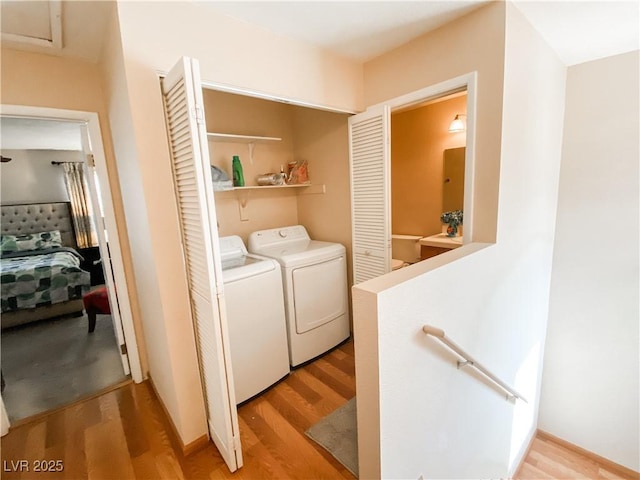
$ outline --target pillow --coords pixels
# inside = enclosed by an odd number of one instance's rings
[[[2,235],[0,238],[0,252],[3,254],[13,252],[22,251],[39,250],[57,247],[62,247],[61,235],[59,230],[53,230],[53,231],[19,235]]]

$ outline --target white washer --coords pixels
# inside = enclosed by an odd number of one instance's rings
[[[349,324],[346,248],[341,244],[311,240],[305,228],[300,225],[254,232],[250,235],[248,244],[250,252],[273,258],[281,262],[284,286],[290,361],[292,366],[297,366],[322,354],[349,337],[350,333]]]
[[[231,356],[236,398],[236,403],[241,403],[268,388],[289,373],[289,362],[281,269],[279,264],[274,260],[249,254],[241,238],[237,236],[220,237],[225,302],[229,329]]]

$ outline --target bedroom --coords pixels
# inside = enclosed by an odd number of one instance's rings
[[[80,123],[2,117],[1,186],[2,224],[2,394],[10,419],[15,421],[68,404],[127,380],[128,366],[120,353],[111,305],[105,286],[105,278],[99,243],[106,238],[94,229],[98,217],[92,214],[92,203],[99,200],[97,177],[86,176],[94,169],[85,168]]]

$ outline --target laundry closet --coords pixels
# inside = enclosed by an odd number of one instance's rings
[[[349,337],[348,267],[351,231],[350,216],[348,114],[314,109],[202,88],[198,61],[184,56],[161,81],[186,271],[210,436],[232,472],[243,464],[236,404],[282,378],[293,367],[320,355]],[[256,176],[278,172],[293,160],[307,161],[309,185],[257,186]],[[234,155],[243,165],[245,185],[214,193],[213,165],[231,176]],[[259,250],[261,258],[246,250]]]
[[[292,368],[317,358],[350,337],[349,288],[347,271],[348,257],[345,246],[324,231],[332,226],[339,239],[349,234],[348,226],[342,233],[335,228],[335,212],[322,212],[323,200],[327,198],[327,181],[336,198],[345,193],[336,191],[332,175],[341,156],[340,147],[346,134],[346,116],[218,91],[204,90],[203,96],[206,115],[209,160],[216,173],[212,174],[232,362],[237,404],[244,402],[280,380]],[[220,169],[231,177],[244,178],[232,189],[227,181],[220,182]],[[314,165],[325,167],[314,183],[310,180]],[[311,233],[299,217],[311,218],[315,226]],[[259,185],[263,179],[278,181],[278,185]],[[288,164],[294,169],[285,179]],[[304,174],[295,174],[297,168],[304,168]],[[238,173],[238,161],[243,165]]]
[[[227,191],[215,191],[215,200],[219,236],[238,235],[246,242],[250,233],[259,230],[299,224],[305,226],[313,239],[341,243],[347,247],[349,258],[351,239],[349,174],[348,121],[350,115],[224,92],[205,88],[203,94],[210,162],[232,177],[232,156],[239,156],[243,169],[246,186]],[[256,178],[262,174],[280,172],[282,167],[286,172],[289,161],[308,161],[309,185],[283,186],[257,186]]]

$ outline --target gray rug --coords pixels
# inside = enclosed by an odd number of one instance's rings
[[[10,420],[15,421],[67,404],[126,379],[122,366],[118,347],[110,315],[98,315],[95,332],[87,334],[88,321],[86,315],[81,317],[60,317],[2,330],[1,335],[1,367],[6,384],[2,395]]]
[[[324,448],[330,453],[353,474],[358,478],[358,459],[357,436],[356,405],[356,398],[354,397],[345,404],[321,420],[306,431],[306,435]]]

